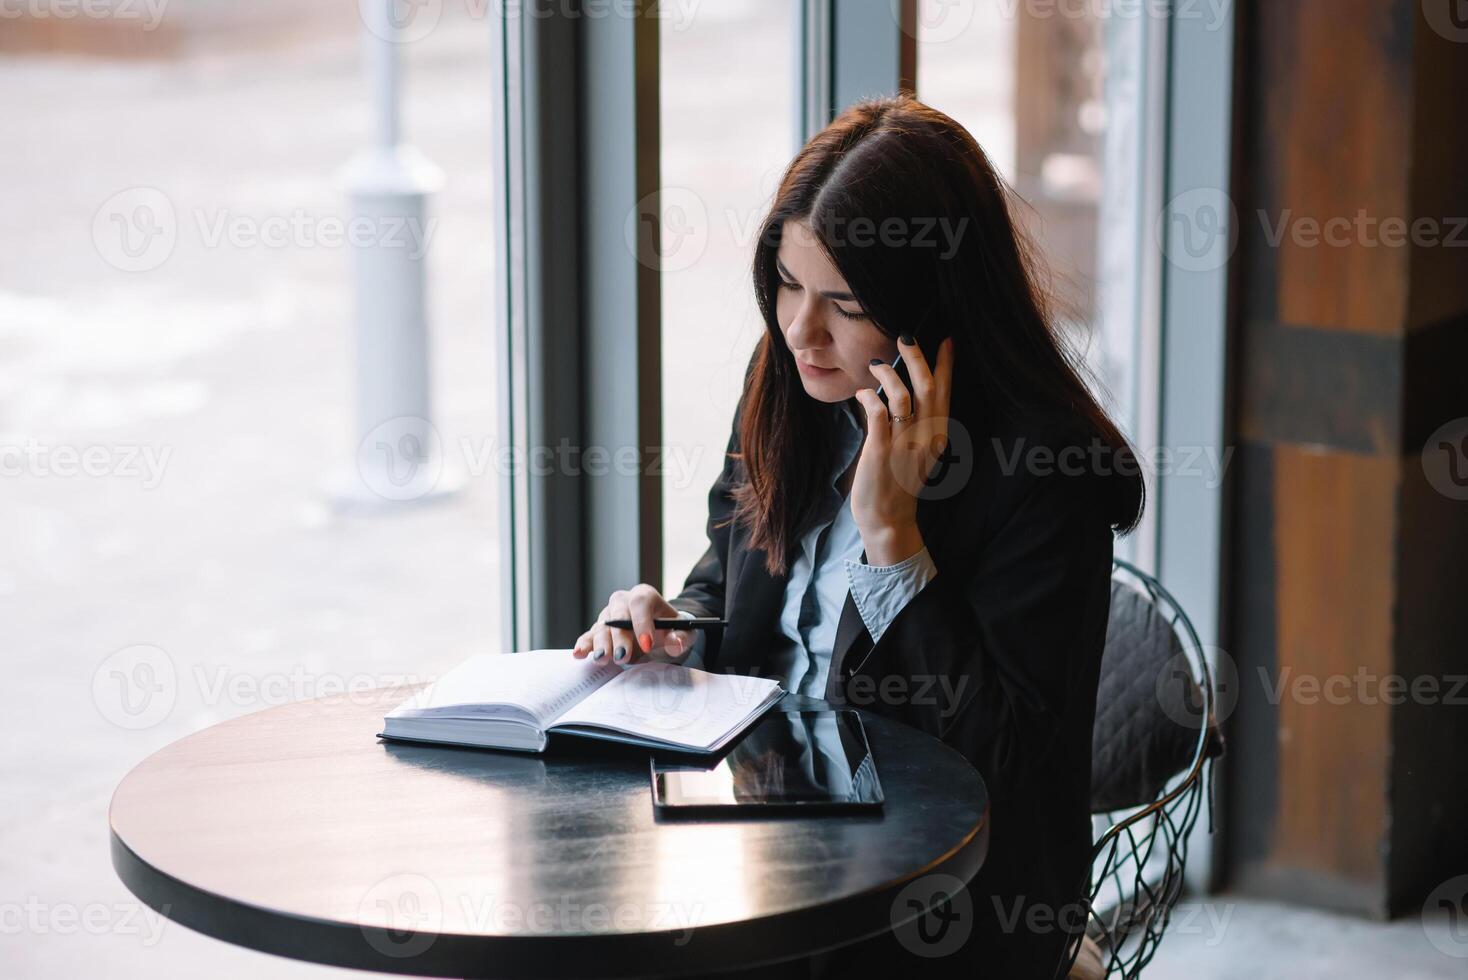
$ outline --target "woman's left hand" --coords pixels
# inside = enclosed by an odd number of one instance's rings
[[[873,388],[862,388],[855,393],[866,414],[867,433],[850,492],[851,512],[863,539],[869,564],[882,565],[896,564],[921,551],[924,545],[916,523],[917,499],[947,443],[954,343],[950,337],[940,345],[936,366],[930,367],[919,347],[904,336],[898,347],[911,379],[911,392],[902,382],[894,367],[878,361],[870,366],[889,402],[886,406]]]

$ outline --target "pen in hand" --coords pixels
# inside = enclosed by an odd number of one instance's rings
[[[667,619],[654,619],[653,628],[659,630],[705,630],[722,628],[728,625],[727,620],[714,617],[699,617],[690,619],[679,618]],[[615,619],[606,621],[603,625],[609,628],[620,629],[634,629],[631,619]]]

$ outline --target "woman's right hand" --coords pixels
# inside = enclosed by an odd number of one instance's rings
[[[578,638],[573,648],[573,655],[580,660],[590,656],[595,660],[603,662],[610,660],[624,666],[649,658],[653,654],[661,654],[672,660],[680,660],[693,648],[694,630],[658,630],[653,627],[654,619],[678,619],[678,611],[651,585],[643,583],[630,589],[613,592],[597,618],[597,622]],[[632,621],[632,629],[609,628],[605,623],[619,619]]]

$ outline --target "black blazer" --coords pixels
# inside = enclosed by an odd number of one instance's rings
[[[1091,440],[1071,423],[1034,421],[970,431],[973,452],[972,471],[957,493],[942,500],[920,500],[916,519],[938,574],[897,616],[874,645],[849,594],[840,618],[828,677],[827,699],[895,718],[940,738],[966,756],[983,776],[991,798],[989,856],[968,891],[974,914],[971,939],[953,956],[915,961],[925,974],[1009,977],[1049,976],[1065,936],[1059,924],[1084,922],[1078,903],[1090,852],[1089,798],[1092,730],[1099,670],[1108,616],[1113,535],[1101,499],[1099,467],[1073,465],[1092,456],[1056,456],[1067,447],[1088,448]],[[742,464],[730,456],[709,495],[708,547],[671,605],[701,616],[722,616],[730,620],[721,644],[704,652],[707,669],[761,674],[765,656],[776,647],[786,576],[772,577],[764,568],[765,552],[749,548],[747,529],[731,524],[731,490],[742,478]],[[837,952],[830,972],[835,976],[910,959],[906,950],[887,936]],[[737,412],[727,452],[739,452]],[[1069,459],[1068,476],[1055,460]]]

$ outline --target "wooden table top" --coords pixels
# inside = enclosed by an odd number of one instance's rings
[[[140,899],[177,922],[222,940],[298,959],[360,969],[433,976],[548,977],[686,974],[775,962],[875,935],[913,917],[904,888],[926,875],[972,879],[987,848],[987,795],[979,775],[959,754],[915,729],[862,713],[887,801],[881,813],[704,820],[654,817],[645,750],[557,735],[544,755],[387,743],[376,738],[384,712],[417,688],[399,687],[279,706],[226,722],[181,739],[144,760],[121,781],[110,805],[113,863],[122,879]]]

